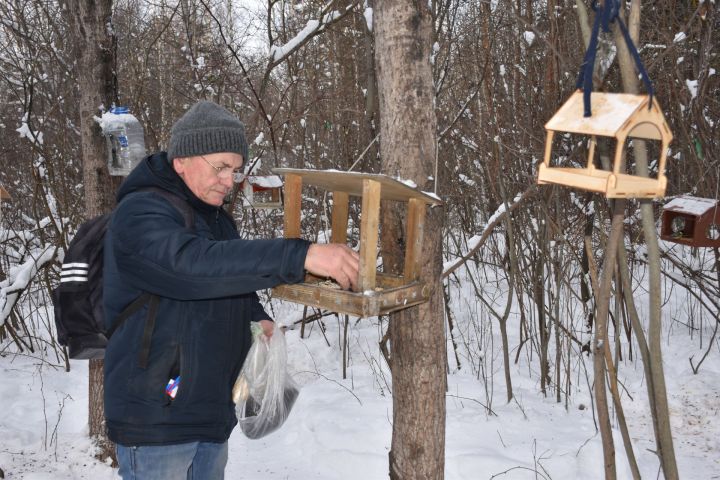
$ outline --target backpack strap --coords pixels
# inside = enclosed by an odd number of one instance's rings
[[[176,208],[182,215],[184,219],[186,228],[191,228],[194,224],[194,211],[187,201],[179,196],[167,190],[157,187],[147,187],[137,191],[148,191],[156,193],[164,198]]]
[[[112,335],[124,322],[128,318],[141,309],[153,296],[152,294],[146,292],[142,294],[132,302],[120,313],[111,327],[106,333],[105,336],[109,339]]]
[[[137,312],[144,306],[149,303],[148,312],[141,341],[141,346],[138,360],[140,368],[146,369],[148,365],[152,336],[154,329],[160,297],[152,294],[148,292],[144,292],[126,307],[118,316],[110,329],[106,332],[106,338],[110,338],[113,333],[130,317]],[[186,228],[192,228],[194,225],[194,211],[187,201],[175,194],[162,188],[154,187],[147,187],[138,191],[150,191],[158,194],[167,200],[182,214]]]

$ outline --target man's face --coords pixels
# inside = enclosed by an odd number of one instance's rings
[[[243,166],[243,157],[237,153],[223,152],[191,157],[173,159],[173,167],[189,188],[199,199],[208,204],[215,206],[222,206],[224,198],[231,190],[233,183],[234,172]]]

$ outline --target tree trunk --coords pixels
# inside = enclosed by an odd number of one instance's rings
[[[649,403],[655,407],[653,418],[655,422],[656,438],[661,465],[666,479],[675,479],[679,478],[673,443],[662,359],[661,341],[662,329],[661,302],[660,261],[659,246],[652,200],[640,199],[640,206],[644,239],[647,247],[649,272],[649,309],[648,348],[652,381],[647,383],[649,396],[653,398]],[[623,48],[618,48],[618,57],[623,87],[626,93],[639,93],[639,82],[633,61],[628,50],[624,47],[625,42],[617,26],[614,33],[616,43]],[[633,145],[637,174],[643,176],[649,176],[646,141],[634,139]],[[633,0],[628,21],[628,29],[633,42],[637,45],[639,39],[641,0]]]
[[[432,288],[429,302],[390,315],[391,364],[393,389],[393,430],[389,464],[391,479],[442,479],[444,474],[446,369],[446,345],[442,319],[441,258],[441,237],[443,222],[443,209],[430,208],[426,218],[421,258],[429,260],[422,265],[421,280]],[[386,0],[377,3],[374,23],[379,100],[382,168],[384,173],[413,181],[424,191],[433,190],[434,170],[436,151],[436,120],[434,110],[434,92],[430,60],[431,52],[432,18],[426,2],[414,2],[407,0]],[[384,271],[397,269],[402,263],[404,213],[398,213],[398,208],[384,208],[382,238]]]
[[[365,63],[365,87],[367,92],[365,99],[365,118],[369,134],[369,141],[376,137],[378,126],[378,115],[377,80],[374,59],[375,50],[374,43],[373,32],[366,29],[364,32],[364,45],[366,50]],[[366,156],[365,164],[373,164],[372,160],[377,160],[377,149],[373,148]],[[369,8],[374,8],[374,0],[369,0],[367,4]]]
[[[623,237],[623,224],[626,200],[616,200],[613,212],[611,232],[605,246],[602,274],[599,283],[597,303],[597,315],[595,325],[595,333],[593,347],[594,381],[594,387],[598,417],[603,447],[605,476],[606,480],[615,480],[616,476],[615,451],[611,428],[606,386],[606,370],[605,353],[608,347],[608,323],[610,299],[612,295],[611,286],[614,274],[618,247]]]
[[[107,168],[105,142],[99,126],[93,117],[101,115],[100,107],[109,108],[113,98],[113,40],[110,25],[112,9],[112,0],[68,0],[67,6],[73,28],[75,46],[78,57],[76,76],[78,81],[81,142],[86,217],[90,218],[109,211],[114,204],[114,193],[115,189]],[[96,440],[99,447],[98,458],[103,460],[108,457],[115,459],[114,449],[106,434],[104,415],[103,360],[91,360],[89,364],[89,407],[88,411],[89,435]]]

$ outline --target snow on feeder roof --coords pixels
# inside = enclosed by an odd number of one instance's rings
[[[277,175],[249,175],[243,179],[249,181],[251,185],[260,188],[279,188],[283,186],[283,183],[281,177]]]
[[[690,215],[699,216],[718,206],[718,200],[703,198],[688,196],[684,196],[673,199],[664,206],[664,210],[678,212]]]

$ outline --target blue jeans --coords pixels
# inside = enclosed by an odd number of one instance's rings
[[[145,446],[127,447],[117,444],[117,456],[119,464],[119,474],[123,480],[165,480],[169,479],[206,480],[223,480],[225,467],[228,459],[228,443],[193,442],[177,445]]]

